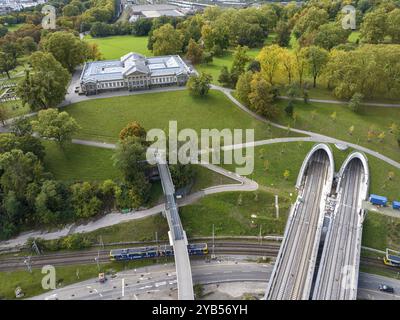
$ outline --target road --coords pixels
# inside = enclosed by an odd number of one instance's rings
[[[116,278],[109,278],[105,284],[98,283],[96,279],[92,279],[31,298],[35,300],[42,300],[50,297],[54,298],[56,293],[58,299],[77,300],[95,300],[118,299],[177,299],[177,282],[174,264],[162,264],[118,273]],[[261,278],[264,283],[268,279],[271,271],[271,266],[267,264],[250,263],[242,260],[214,261],[207,263],[201,260],[192,262],[193,283],[213,283],[259,281]],[[124,297],[122,297],[122,279],[124,279]]]
[[[339,197],[337,206],[329,226],[329,230],[325,240],[322,257],[319,266],[317,280],[314,291],[313,299],[318,300],[352,300],[357,298],[357,287],[352,281],[356,281],[358,272],[357,266],[358,255],[360,254],[359,247],[361,240],[359,232],[364,217],[360,215],[361,191],[364,175],[363,165],[359,159],[355,158],[348,163],[341,179],[338,192]]]
[[[175,269],[173,264],[157,265],[121,272],[114,278],[109,277],[105,284],[98,283],[96,278],[71,285],[31,298],[33,300],[53,299],[78,300],[137,299],[176,299],[177,293]],[[242,258],[225,257],[224,259],[213,261],[209,263],[199,260],[192,262],[193,279],[195,283],[210,284],[215,284],[240,282],[243,287],[250,282],[254,288],[260,284],[265,287],[272,271],[272,265],[250,262]],[[400,281],[370,274],[360,273],[359,284],[359,299],[393,299],[400,300],[400,296],[396,292],[400,292]],[[377,289],[382,282],[395,288],[395,294],[380,293]],[[122,279],[124,279],[124,292],[122,292]]]
[[[321,203],[325,186],[328,181],[330,163],[326,151],[320,149],[315,152],[309,160],[309,165],[308,169],[305,173],[303,189],[299,191],[299,197],[295,205],[293,212],[288,220],[285,232],[285,235],[272,277],[266,293],[266,299],[273,300],[295,300],[308,299],[311,288],[312,273],[309,271],[314,269],[313,258],[318,248],[316,244],[318,240],[318,225],[321,220]]]

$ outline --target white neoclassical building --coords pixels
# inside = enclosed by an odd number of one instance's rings
[[[185,85],[191,73],[191,69],[186,64],[179,55],[152,57],[146,58],[145,56],[131,52],[117,60],[98,61],[90,62],[85,64],[80,78],[80,84],[82,92],[88,95],[96,94],[103,91],[120,90],[138,90],[149,89],[156,87],[178,85]]]

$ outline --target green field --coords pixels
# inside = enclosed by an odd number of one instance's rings
[[[104,60],[118,59],[122,56],[130,52],[134,52],[142,54],[146,56],[152,56],[152,52],[147,49],[148,37],[138,37],[130,35],[125,35],[123,36],[113,36],[101,38],[93,38],[90,36],[86,36],[85,40],[91,43],[97,43],[100,51]]]
[[[368,212],[367,217],[364,223],[363,230],[363,245],[369,247],[382,250],[389,248],[396,250],[400,250],[400,219],[391,217],[385,216],[381,214],[373,212]]]
[[[313,142],[291,142],[289,143],[280,143],[256,147],[254,152],[255,158],[254,172],[250,177],[269,190],[288,196],[290,192],[294,192],[294,188],[300,167],[303,162],[306,155],[310,150],[314,144]],[[385,195],[390,199],[397,199],[400,195],[400,170],[372,156],[367,155],[369,163],[370,175],[370,193],[375,193]],[[338,150],[334,145],[331,145],[334,154],[335,162],[335,171],[338,172],[343,162],[349,153],[354,150],[350,149],[343,151]],[[287,180],[284,179],[283,174],[285,170],[290,170],[290,175]],[[393,180],[388,180],[388,173],[391,171],[395,173]],[[227,170],[234,170],[233,165],[226,165]],[[264,161],[268,161],[267,170]]]
[[[180,214],[183,226],[189,237],[204,236],[212,236],[212,225],[215,224],[215,236],[255,236],[259,234],[261,228],[262,235],[283,234],[288,212],[289,202],[287,198],[280,198],[280,216],[277,220],[275,216],[274,195],[261,190],[254,192],[232,192],[212,195],[202,199],[196,203],[180,209]],[[253,219],[251,215],[257,215]]]
[[[400,108],[369,107],[364,105],[357,114],[344,105],[316,103],[312,102],[308,104],[298,101],[295,102],[294,110],[296,117],[295,121],[287,116],[283,111],[289,101],[281,101],[278,103],[282,110],[278,119],[281,124],[288,125],[292,127],[311,131],[364,146],[368,148],[379,152],[397,161],[400,161],[400,149],[396,140],[396,135],[389,132],[390,127],[393,123],[397,124],[398,130],[400,130]],[[370,128],[376,134],[369,143],[367,133]],[[378,135],[382,132],[386,133],[383,141],[378,140]],[[352,135],[348,134],[350,126],[354,126],[354,130]],[[336,111],[336,120],[331,119],[331,115]]]
[[[25,23],[22,23],[18,24],[10,25],[6,26],[9,32],[13,32],[21,28],[24,24]]]
[[[287,135],[286,130],[272,128],[252,117],[239,109],[220,92],[212,90],[207,97],[199,98],[191,96],[187,90],[181,91],[136,95],[102,99],[95,99],[74,104],[64,108],[68,113],[76,119],[82,129],[77,132],[76,137],[92,140],[115,142],[121,129],[132,121],[139,121],[146,131],[156,127],[167,131],[170,120],[176,120],[178,124],[178,129],[191,128],[199,132],[200,129],[215,128],[221,130],[225,128],[236,129],[255,129],[255,140]]]
[[[121,177],[117,169],[113,166],[113,162],[111,158],[115,151],[111,150],[74,144],[67,144],[63,151],[55,142],[47,141],[43,141],[46,150],[46,156],[44,162],[45,168],[49,171],[53,173],[56,179],[70,181],[102,181],[108,179],[117,179]]]

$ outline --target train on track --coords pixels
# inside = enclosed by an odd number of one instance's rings
[[[109,255],[111,261],[124,261],[142,259],[147,258],[166,257],[173,256],[174,254],[173,246],[169,245],[164,245],[160,246],[155,246],[143,247],[120,249],[115,249],[111,250]],[[204,255],[208,254],[208,247],[206,243],[201,243],[197,244],[190,244],[187,246],[189,255]]]
[[[387,248],[385,257],[383,259],[384,264],[391,266],[400,267],[400,252],[389,249],[388,250]]]

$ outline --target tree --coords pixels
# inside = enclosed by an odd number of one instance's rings
[[[5,122],[8,118],[9,113],[8,110],[5,105],[0,105],[0,121],[3,125],[4,127],[5,123]]]
[[[33,132],[31,122],[28,118],[24,117],[20,117],[13,121],[13,122],[11,126],[11,132],[12,132],[17,136],[30,136]]]
[[[314,44],[323,48],[329,50],[336,46],[340,44],[346,43],[349,36],[352,30],[347,30],[342,27],[340,23],[336,22],[330,22],[319,27],[316,34],[313,42]]]
[[[291,99],[285,109],[285,112],[291,119],[293,116],[294,109],[293,102]]]
[[[387,32],[390,37],[391,37],[392,43],[400,43],[400,9],[398,8],[399,9],[395,9],[388,14],[387,19]]]
[[[58,32],[51,33],[46,37],[41,40],[40,44],[44,50],[51,53],[57,61],[61,63],[62,66],[71,72],[73,72],[76,66],[82,64],[86,60],[88,56],[89,50],[88,44],[72,34],[72,33],[64,31],[56,31]]]
[[[64,6],[62,10],[63,16],[71,17],[74,16],[78,16],[80,13],[80,8],[77,6],[73,4],[69,4],[65,6]]]
[[[330,115],[330,119],[331,118],[333,122],[336,122],[337,118],[337,112],[335,111]]]
[[[35,200],[35,204],[36,212],[39,218],[41,223],[50,224],[54,224],[58,222],[63,219],[65,220],[66,216],[63,217],[63,213],[67,213],[69,205],[68,196],[68,192],[64,185],[58,181],[50,180],[45,180],[42,186],[40,191]]]
[[[141,140],[145,140],[146,138],[146,131],[137,121],[133,121],[120,131],[119,138],[121,141],[126,139],[130,137],[136,137],[140,139]]]
[[[192,182],[195,177],[195,172],[193,166],[190,164],[183,165],[178,162],[177,164],[171,165],[170,163],[169,167],[173,181],[174,185],[176,189],[182,188],[187,186]]]
[[[275,41],[278,45],[282,47],[286,47],[288,46],[290,41],[291,31],[289,23],[282,20],[280,20],[277,25],[275,29],[276,34],[277,34]]]
[[[12,54],[0,51],[0,72],[2,73],[6,73],[9,80],[10,79],[11,79],[9,72],[14,69],[17,65],[17,59],[13,57],[13,55]]]
[[[202,47],[195,41],[196,40],[190,39],[187,50],[186,57],[187,59],[191,61],[192,64],[197,64],[203,61],[203,51]]]
[[[353,125],[349,127],[348,131],[349,135],[351,135],[352,137],[355,127],[354,129],[354,125]]]
[[[233,54],[233,60],[230,74],[231,78],[232,86],[235,86],[238,80],[239,76],[243,73],[244,73],[246,65],[250,60],[249,56],[247,55],[248,47],[244,46],[237,46]]]
[[[288,80],[288,84],[290,85],[294,76],[296,67],[296,61],[295,57],[290,50],[289,50],[285,48],[280,52],[280,58],[282,63],[283,69],[286,73]]]
[[[149,195],[150,185],[145,175],[145,171],[148,166],[146,161],[146,149],[137,137],[128,137],[128,138],[120,142],[113,157],[114,164],[121,172],[125,182],[127,183],[127,187],[122,190],[125,196],[131,200],[129,201],[124,201],[124,203],[133,203],[137,206],[139,206],[146,201]]]
[[[311,47],[307,47],[305,51],[305,55],[307,63],[309,73],[312,75],[313,79],[313,87],[315,88],[317,84],[317,78],[320,74],[328,61],[328,51],[324,49],[320,48],[316,46],[309,46]]]
[[[172,25],[168,23],[155,30],[152,35],[153,47],[153,55],[170,55],[179,53],[182,49],[183,44],[183,40],[182,35],[179,30],[174,29]]]
[[[261,66],[259,61],[257,60],[253,60],[248,64],[247,71],[250,71],[254,73],[262,71],[261,70]]]
[[[384,141],[385,136],[385,132],[381,132],[378,136],[379,141],[382,142]]]
[[[253,77],[251,84],[251,89],[249,94],[250,108],[260,115],[264,116],[268,119],[275,117],[277,112],[276,108],[273,104],[273,100],[272,87],[263,77],[258,74]]]
[[[389,127],[389,131],[392,135],[393,134],[397,133],[399,128],[397,124],[393,122]]]
[[[70,140],[73,134],[80,128],[75,119],[70,116],[67,112],[59,112],[55,109],[48,109],[39,111],[37,120],[31,122],[34,131],[35,131],[43,138],[50,139],[54,139],[58,143],[60,147],[63,147],[66,142]]]
[[[309,34],[318,29],[318,27],[328,22],[329,18],[327,11],[324,9],[312,6],[303,10],[294,17],[295,24],[293,29],[293,33],[298,40],[302,36]]]
[[[348,106],[352,111],[357,113],[359,111],[361,104],[362,101],[364,96],[360,93],[355,93],[352,97],[348,104]]]
[[[8,32],[8,29],[4,26],[0,25],[0,38],[4,37]]]
[[[102,204],[100,200],[97,196],[97,189],[88,182],[84,182],[82,183],[76,183],[71,186],[71,204],[73,208],[74,215],[78,218],[87,218],[92,217],[99,213],[101,208]]]
[[[281,54],[283,49],[277,45],[270,45],[272,46],[267,46],[262,49],[257,57],[258,61],[260,62],[261,68],[261,73],[265,74],[270,84],[274,86],[274,80],[278,75],[278,73],[282,70],[281,63]]]
[[[303,85],[303,78],[306,70],[307,64],[306,52],[306,48],[300,48],[302,49],[298,49],[294,52],[295,62],[295,70],[296,70],[299,83],[299,86],[302,87]]]
[[[396,174],[392,171],[389,171],[388,174],[388,180],[392,181],[394,179],[395,175]]]
[[[288,180],[288,179],[290,176],[290,171],[286,169],[283,174],[284,179],[287,180]]]
[[[246,71],[248,72],[243,73],[240,75],[236,85],[236,93],[238,98],[244,105],[249,106],[250,104],[249,98],[249,94],[251,90],[251,82],[253,77],[253,73],[250,71]]]
[[[225,87],[232,87],[232,78],[227,66],[223,66],[221,70],[220,74],[218,78],[218,82],[224,86]]]
[[[187,83],[187,87],[189,91],[192,95],[199,96],[206,96],[208,93],[212,79],[212,76],[206,73],[201,73],[200,76],[195,75],[190,77]]]
[[[361,26],[360,31],[361,38],[364,42],[377,44],[377,43],[383,42],[385,35],[387,31],[387,12],[383,9],[378,9],[367,13],[364,17],[363,22]]]
[[[40,179],[43,173],[43,168],[37,157],[32,152],[25,153],[17,148],[0,155],[0,168],[3,173],[0,179],[0,183],[3,191],[7,193],[12,190],[18,199],[23,199],[27,188],[29,184]]]
[[[17,87],[17,95],[21,98],[23,105],[28,104],[32,110],[39,110],[57,106],[64,98],[67,91],[66,87],[71,77],[67,70],[53,57],[51,53],[46,53],[38,51],[33,53],[30,58],[31,69],[26,72],[24,79],[20,81]]]

